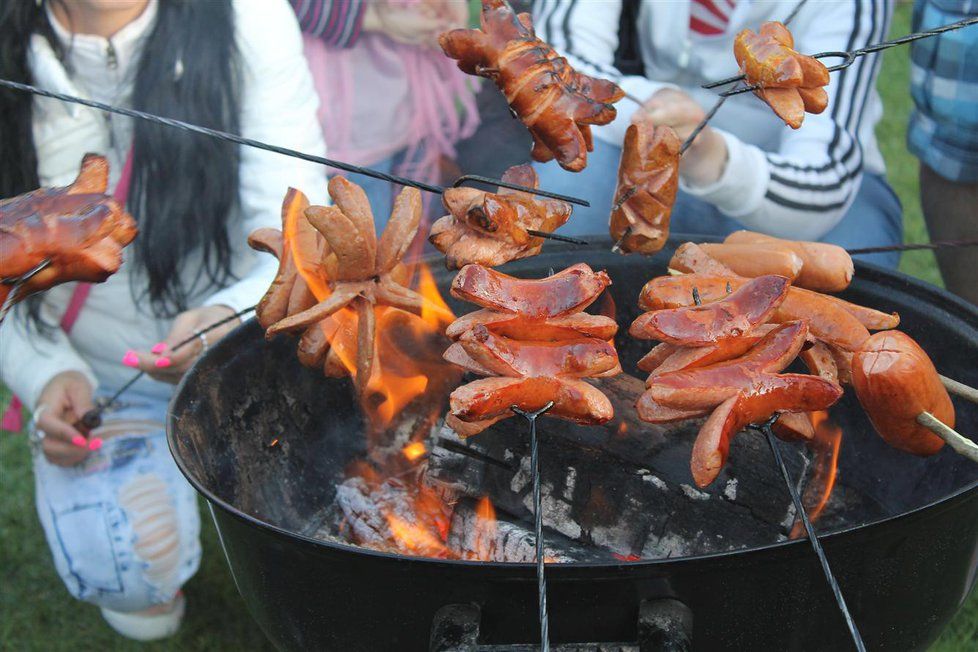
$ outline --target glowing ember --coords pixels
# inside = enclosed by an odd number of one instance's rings
[[[843,432],[841,428],[831,421],[827,411],[817,411],[810,414],[816,433],[811,445],[815,455],[815,468],[804,492],[803,501],[810,520],[814,523],[822,513],[829,500],[836,481],[838,460]],[[806,535],[803,524],[799,521],[794,524],[790,536],[793,540]]]
[[[408,553],[420,556],[440,558],[446,558],[454,556],[444,543],[429,531],[417,525],[408,522],[393,514],[387,514],[386,518],[392,534]]]
[[[632,554],[625,555],[617,553],[613,553],[613,557],[621,561],[626,562],[634,562],[642,560],[639,556]]]
[[[427,453],[426,445],[422,442],[419,441],[413,442],[407,445],[402,449],[402,453],[408,461],[415,462]]]

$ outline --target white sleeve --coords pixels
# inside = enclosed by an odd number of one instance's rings
[[[67,335],[58,326],[53,329],[49,336],[29,331],[22,305],[10,313],[0,329],[0,379],[30,410],[34,410],[41,393],[51,379],[62,372],[75,371],[82,373],[90,382],[93,390],[97,388],[97,380],[90,367],[72,346]],[[57,324],[60,317],[46,301],[42,305],[41,314],[46,322]]]
[[[880,60],[878,54],[858,58],[849,68],[833,73],[827,90],[829,101],[826,111],[818,115],[806,114],[802,127],[796,131],[785,126],[778,151],[766,152],[722,131],[728,150],[728,160],[720,179],[709,186],[697,187],[682,183],[682,189],[715,205],[725,214],[738,220],[749,228],[781,237],[814,240],[821,238],[843,218],[859,188],[863,171],[863,149],[858,136],[865,106],[874,88]],[[797,51],[807,53],[853,50],[884,39],[888,31],[892,8],[889,0],[870,0],[866,2],[839,2],[811,5],[801,11],[791,26]],[[823,61],[830,67],[842,59],[828,58]]]
[[[325,147],[320,124],[317,119],[318,100],[303,51],[303,44],[295,15],[286,0],[235,0],[238,42],[242,63],[241,136],[314,155],[325,156]],[[281,205],[288,188],[293,186],[305,193],[313,203],[325,203],[326,168],[322,165],[242,145],[240,152],[240,184],[239,207],[245,235],[260,227],[281,228]],[[237,311],[257,303],[274,278],[279,264],[272,256],[260,255],[249,272],[230,286],[217,292],[206,301],[207,305],[226,305]]]
[[[616,119],[608,125],[594,128],[594,134],[604,141],[621,146],[632,116],[641,105],[630,98],[646,101],[661,88],[675,88],[674,84],[659,82],[637,75],[623,75],[614,65],[615,54],[619,44],[618,28],[622,7],[621,0],[597,2],[558,0],[535,0],[533,7],[533,22],[537,36],[551,45],[570,62],[574,68],[589,75],[609,79],[619,85],[628,95],[615,105],[618,113]]]

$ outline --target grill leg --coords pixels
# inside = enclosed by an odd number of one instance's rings
[[[691,610],[683,603],[673,599],[644,600],[640,608],[638,628],[638,643],[640,652],[687,652],[691,649],[693,618]]]
[[[685,604],[673,599],[644,600],[639,609],[638,642],[588,643],[569,643],[555,646],[551,649],[559,652],[610,651],[645,652],[688,652],[691,648],[693,614]],[[430,652],[488,652],[492,651],[527,652],[538,650],[540,646],[527,644],[503,645],[479,644],[481,610],[477,604],[450,604],[439,609],[433,619],[429,648]]]

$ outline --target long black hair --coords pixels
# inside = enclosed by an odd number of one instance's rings
[[[162,318],[187,309],[189,296],[208,287],[223,287],[233,278],[227,220],[237,201],[239,185],[238,150],[237,145],[136,119],[133,140],[133,172],[127,207],[139,223],[140,234],[132,246],[138,287],[132,287],[138,299],[148,296],[153,313]],[[239,131],[239,68],[231,0],[159,0],[155,24],[146,39],[136,72],[130,105],[136,109],[234,133]],[[0,199],[38,188],[38,161],[32,134],[33,95],[0,88]],[[44,5],[47,1],[17,0],[0,4],[0,78],[32,84],[27,55],[32,33],[46,38],[60,57],[65,54],[50,25]],[[180,272],[191,257],[202,256],[203,271],[189,287],[182,281]],[[39,306],[36,301],[29,311],[32,321],[39,324]]]

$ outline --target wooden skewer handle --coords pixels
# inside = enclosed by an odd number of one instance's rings
[[[946,425],[931,414],[925,411],[918,415],[917,422],[930,430],[940,437],[956,452],[978,464],[978,445]]]
[[[939,375],[940,380],[949,393],[956,395],[978,405],[978,389],[969,386],[942,375]]]

